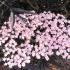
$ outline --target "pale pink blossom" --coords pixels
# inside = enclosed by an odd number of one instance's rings
[[[47,61],[51,58],[48,57],[54,55],[54,52],[57,56],[61,55],[64,59],[70,59],[70,20],[67,20],[63,15],[59,14],[55,15],[57,14],[52,13],[49,11],[50,12],[45,12],[38,14],[19,14],[19,15],[27,20],[26,22],[24,21],[16,15],[15,16],[15,20],[13,25],[12,21],[11,16],[10,16],[8,21],[3,23],[5,24],[1,27],[0,32],[0,46],[4,45],[4,50],[3,48],[4,56],[3,61],[6,63],[3,65],[7,66],[7,65],[11,68],[16,65],[20,68],[26,66],[26,63],[30,63],[31,59],[31,57],[36,57],[37,59],[41,59],[41,56],[45,58]],[[55,52],[53,51],[54,49],[55,51]],[[68,23],[69,25],[66,24]]]

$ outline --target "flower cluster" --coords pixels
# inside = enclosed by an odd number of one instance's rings
[[[21,14],[19,15],[27,20],[24,23],[23,19],[20,18],[15,15],[15,20],[14,25],[12,22],[10,17],[8,22],[4,22],[4,25],[1,27],[0,32],[0,46],[4,46],[3,53],[4,51],[4,56],[3,61],[5,61],[5,64],[3,65],[8,65],[10,68],[16,65],[20,68],[22,67],[20,66],[24,67],[26,63],[30,63],[31,57],[37,57],[35,58],[39,59],[43,57],[48,61],[49,60],[49,56],[54,55],[52,54],[56,54],[58,56],[60,55],[61,56],[65,59],[70,59],[70,20],[67,20],[64,16],[60,14],[56,14],[49,12],[42,12],[44,13],[36,14]]]

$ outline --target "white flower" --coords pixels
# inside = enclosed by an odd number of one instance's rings
[[[21,65],[24,67],[25,67],[25,63],[23,61]]]
[[[59,50],[58,52],[57,50],[56,55],[58,55],[59,57],[60,53]]]
[[[48,55],[45,55],[45,58],[48,62],[49,58]]]
[[[37,53],[36,54],[36,58],[39,59],[42,57]]]

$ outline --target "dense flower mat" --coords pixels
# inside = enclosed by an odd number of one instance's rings
[[[35,58],[39,59],[43,57],[48,61],[49,60],[49,56],[54,55],[52,54],[56,54],[57,56],[61,55],[62,57],[62,58],[66,59],[70,59],[70,20],[67,20],[64,16],[60,14],[56,14],[49,12],[42,12],[44,13],[36,14],[21,14],[19,15],[25,19],[25,21],[16,15],[15,16],[15,20],[13,24],[13,22],[10,16],[9,19],[6,23],[5,21],[4,24],[1,28],[0,31],[0,46],[4,46],[3,53],[4,51],[4,56],[3,60],[5,63],[4,62],[5,67],[7,64],[11,69],[12,67],[17,65],[19,68],[24,67],[25,67],[26,63],[30,63],[31,57],[37,57]]]

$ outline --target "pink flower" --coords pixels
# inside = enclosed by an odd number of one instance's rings
[[[5,24],[1,27],[0,32],[0,46],[4,45],[4,50],[3,48],[4,56],[3,61],[6,63],[3,65],[7,65],[11,68],[16,65],[20,68],[22,67],[20,66],[25,67],[26,63],[30,63],[31,59],[31,57],[36,57],[37,59],[41,59],[41,56],[45,58],[48,62],[49,58],[50,55],[51,57],[54,53],[58,56],[60,55],[65,59],[70,59],[70,36],[69,38],[70,34],[70,25],[65,25],[67,26],[64,25],[68,23],[70,24],[70,20],[67,20],[63,15],[59,14],[55,15],[57,14],[52,13],[49,11],[50,12],[45,12],[38,14],[19,14],[19,15],[27,20],[25,23],[21,18],[19,18],[16,14],[15,17],[14,25],[12,22],[11,16],[9,17],[9,21],[3,23]],[[52,50],[56,50],[55,52]],[[61,20],[60,18],[61,16]],[[52,20],[53,18],[53,22]]]

